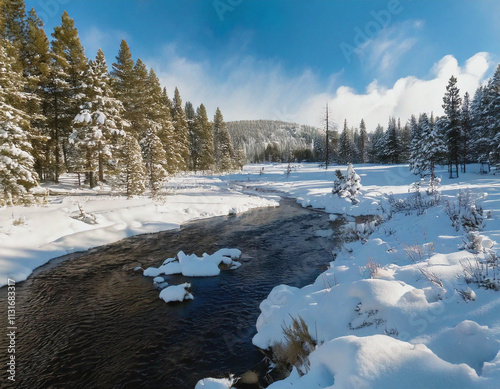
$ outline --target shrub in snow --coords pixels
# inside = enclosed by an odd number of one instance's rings
[[[478,256],[464,260],[460,262],[463,270],[465,282],[468,284],[474,283],[483,288],[487,289],[491,289],[496,291],[500,290],[500,264],[498,258],[495,253],[491,253],[482,260],[480,260]]]
[[[421,186],[425,183],[423,179],[412,184],[409,191],[413,190],[410,196],[397,199],[392,195],[387,196],[390,207],[390,209],[387,216],[391,217],[395,213],[404,212],[406,216],[415,212],[419,215],[424,214],[426,210],[438,204],[440,197],[435,183],[431,185],[435,186],[432,190],[428,190],[426,194],[421,192]]]
[[[358,201],[355,197],[357,193],[358,193],[362,186],[360,182],[361,181],[359,175],[355,171],[352,164],[348,164],[346,176],[343,176],[339,169],[336,172],[336,178],[333,186],[332,193],[336,194],[340,197],[346,197],[350,199],[354,205],[358,203]]]
[[[484,196],[475,196],[469,191],[460,191],[457,196],[457,200],[453,202],[448,201],[445,206],[445,211],[450,218],[453,226],[454,226],[458,232],[461,228],[467,232],[482,229],[484,225],[484,212],[479,202]]]
[[[306,374],[309,369],[310,365],[308,357],[311,352],[316,348],[316,342],[311,336],[307,325],[300,315],[298,319],[292,317],[292,325],[288,327],[283,327],[284,337],[284,341],[274,344],[271,348],[277,368],[285,372],[289,372],[293,366],[295,367],[300,375]]]

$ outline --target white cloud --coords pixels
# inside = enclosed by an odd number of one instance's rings
[[[106,29],[102,29],[96,26],[92,26],[87,29],[80,29],[80,35],[82,43],[85,48],[86,56],[90,59],[94,59],[99,47],[103,50],[107,59],[108,65],[118,52],[120,43],[122,39],[129,40],[129,35],[125,32],[120,30]]]
[[[348,86],[338,86],[334,89],[329,89],[332,85],[339,84],[334,74],[326,87],[309,69],[299,74],[287,77],[280,64],[272,61],[260,61],[250,57],[234,57],[224,63],[217,69],[208,61],[196,62],[178,55],[174,46],[167,46],[161,56],[155,60],[145,59],[146,63],[155,69],[163,85],[166,85],[171,97],[175,86],[179,87],[183,101],[189,100],[196,105],[204,102],[210,114],[215,112],[216,106],[220,107],[226,120],[261,119],[270,119],[291,121],[318,126],[321,126],[325,103],[329,103],[333,119],[341,125],[345,117],[351,125],[358,125],[362,117],[371,132],[378,123],[386,126],[389,116],[401,117],[403,123],[413,114],[433,111],[435,115],[442,115],[442,98],[451,74],[458,78],[458,85],[463,95],[467,91],[472,95],[487,75],[491,65],[488,53],[477,53],[460,66],[454,56],[448,55],[437,62],[429,72],[429,76],[425,80],[410,76],[401,78],[389,87],[381,85],[375,80],[367,86],[365,92],[358,93]]]

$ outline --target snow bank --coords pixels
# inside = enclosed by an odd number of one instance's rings
[[[128,199],[123,196],[114,196],[110,187],[97,187],[92,190],[79,188],[76,175],[66,174],[61,176],[60,184],[44,186],[50,191],[49,202],[45,207],[23,207],[19,206],[0,209],[0,286],[5,285],[8,277],[18,281],[26,279],[33,270],[55,257],[121,240],[134,235],[178,228],[183,223],[190,220],[237,213],[258,207],[278,206],[277,196],[245,193],[243,188],[226,181],[217,176],[185,175],[172,178],[165,187],[166,196],[155,200],[144,196],[138,196]],[[89,215],[95,215],[97,223],[91,224],[76,218],[80,214],[79,205]]]
[[[285,340],[283,327],[292,325],[292,318],[302,317],[319,346],[310,355],[310,370],[300,378],[297,368],[287,379],[270,385],[271,389],[290,388],[306,389],[315,388],[497,388],[500,381],[500,295],[491,280],[498,279],[496,245],[500,240],[500,180],[492,176],[481,175],[471,169],[459,179],[448,179],[445,171],[441,171],[441,203],[415,211],[391,212],[391,199],[402,205],[414,194],[411,184],[418,179],[404,166],[354,166],[363,184],[357,197],[360,203],[354,204],[331,193],[334,174],[304,163],[288,176],[281,171],[283,165],[266,166],[265,173],[260,175],[260,166],[246,167],[246,175],[240,174],[240,180],[266,190],[279,190],[297,198],[299,203],[333,213],[331,220],[336,220],[339,215],[348,215],[344,230],[363,234],[363,240],[345,244],[328,270],[319,275],[314,283],[299,289],[283,285],[276,286],[260,305],[261,313],[256,323],[257,333],[252,340],[255,345],[265,349]],[[447,201],[454,202],[459,192],[465,190],[483,198],[482,206],[486,216],[481,231],[475,234],[477,253],[470,252],[472,245],[467,245],[467,231],[453,224],[445,207]],[[365,214],[378,215],[384,220],[381,224],[368,223],[359,224],[354,217]],[[489,272],[485,271],[488,262]]]
[[[191,283],[184,283],[179,285],[173,286],[169,286],[161,291],[159,297],[166,302],[182,302],[185,300],[190,300],[194,299],[193,295],[190,293]]]

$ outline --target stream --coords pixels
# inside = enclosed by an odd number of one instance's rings
[[[260,302],[265,299],[273,287],[282,283],[299,287],[311,283],[332,259],[333,238],[317,237],[315,231],[332,228],[327,214],[302,208],[292,199],[281,199],[281,207],[256,209],[236,216],[219,217],[186,223],[180,229],[131,237],[118,242],[54,260],[40,268],[26,281],[16,284],[16,380],[14,388],[159,388],[180,389],[193,388],[198,380],[205,377],[227,377],[229,373],[241,374],[259,364],[264,356],[252,343]],[[242,265],[238,270],[222,271],[218,277],[194,278],[177,275],[164,277],[171,284],[191,281],[194,300],[180,304],[167,304],[159,299],[159,290],[155,288],[151,278],[142,276],[142,271],[132,271],[136,266],[157,267],[167,258],[182,250],[187,254],[212,253],[223,247],[239,248],[242,252]],[[7,289],[0,288],[1,325],[5,333],[7,325]],[[8,338],[2,334],[0,348],[6,351]],[[0,362],[5,368],[8,353],[1,351]],[[2,368],[2,382],[7,375],[6,369]]]

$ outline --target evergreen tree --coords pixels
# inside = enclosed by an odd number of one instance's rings
[[[491,140],[486,126],[485,125],[487,118],[487,104],[484,87],[480,86],[476,91],[471,104],[471,119],[472,123],[471,140],[472,145],[471,150],[472,155],[476,161],[484,160],[488,160],[491,146]]]
[[[389,163],[399,163],[399,156],[400,150],[399,139],[397,130],[396,121],[394,117],[390,117],[387,130],[385,133],[384,142],[384,148],[383,153],[385,157],[385,161]]]
[[[175,144],[174,133],[175,131],[171,115],[171,102],[167,95],[165,87],[163,88],[159,102],[158,109],[159,116],[158,119],[160,126],[157,134],[161,141],[165,150],[167,162],[166,167],[169,174],[176,173],[178,162],[181,158]]]
[[[145,181],[146,173],[143,160],[140,146],[137,140],[134,136],[127,134],[124,138],[122,147],[120,147],[120,153],[119,160],[117,164],[118,170],[118,184],[125,189],[128,197],[144,193],[146,188]]]
[[[411,137],[409,150],[410,158],[410,169],[412,173],[422,175],[424,168],[424,162],[423,155],[421,147],[423,142],[422,139],[422,127],[421,123],[419,123],[413,114],[410,119],[410,125],[409,123]]]
[[[116,62],[112,64],[112,69],[111,73],[115,94],[118,99],[122,101],[122,102],[127,113],[132,109],[132,92],[135,78],[134,73],[134,63],[129,46],[125,40],[122,40],[118,54],[116,57]]]
[[[160,139],[155,133],[153,129],[149,128],[141,142],[143,157],[145,164],[149,185],[152,195],[155,196],[160,190],[164,181],[165,181],[168,175],[166,168],[166,154]]]
[[[470,97],[467,91],[464,96],[460,117],[462,134],[461,133],[462,143],[462,154],[463,172],[466,173],[466,165],[468,158],[469,151],[468,151],[471,133],[472,127],[471,106]]]
[[[411,124],[407,123],[401,128],[400,133],[398,136],[400,141],[400,162],[405,162],[405,163],[410,161],[410,154],[411,132],[410,125]]]
[[[178,158],[176,166],[178,170],[186,170],[189,159],[189,147],[188,126],[186,116],[183,108],[182,107],[182,102],[179,91],[175,87],[172,111],[173,109],[173,118],[174,132],[173,139],[177,152]]]
[[[75,117],[73,132],[70,137],[74,148],[72,155],[73,159],[73,168],[79,171],[85,171],[88,175],[91,188],[95,185],[94,173],[97,172],[99,181],[104,181],[104,175],[105,165],[113,165],[116,153],[118,138],[125,135],[124,130],[130,125],[123,118],[124,112],[123,105],[118,99],[114,98],[104,53],[99,48],[95,61],[90,61],[88,76],[89,83],[86,93],[85,109]]]
[[[32,148],[27,135],[29,128],[29,122],[24,111],[19,107],[22,107],[26,97],[23,91],[24,83],[14,58],[10,57],[7,47],[11,44],[7,40],[0,39],[0,192],[0,204],[7,204],[12,205],[27,201],[28,190],[38,185],[38,177],[34,169],[34,160],[31,154]]]
[[[372,163],[377,163],[381,162],[381,154],[383,149],[384,143],[384,128],[379,123],[371,137],[369,153],[369,161]]]
[[[349,163],[354,161],[355,155],[354,143],[351,135],[351,131],[349,130],[347,125],[347,121],[345,119],[343,130],[340,136],[339,143],[339,163],[344,164]]]
[[[196,152],[196,144],[198,140],[195,135],[195,121],[196,113],[192,104],[190,101],[187,101],[184,106],[184,110],[188,127],[189,151],[189,163],[188,165],[190,170],[194,170],[194,164],[193,157]]]
[[[368,136],[365,123],[363,119],[361,119],[360,126],[360,132],[357,144],[358,149],[361,163],[364,163],[368,161]]]
[[[444,130],[444,126],[446,123],[444,119],[438,120],[434,126],[432,127],[428,117],[425,113],[420,116],[419,123],[421,134],[421,144],[420,144],[422,159],[420,164],[422,171],[430,172],[432,178],[436,177],[435,176],[434,172],[436,164],[446,155],[446,147]]]
[[[213,168],[214,162],[214,141],[213,137],[212,126],[208,119],[207,113],[204,105],[202,104],[197,109],[196,116],[194,120],[193,132],[192,153],[193,168],[195,171],[200,170],[209,170]]]
[[[461,139],[460,116],[460,109],[462,102],[459,94],[459,90],[456,85],[457,79],[452,75],[446,88],[446,92],[443,98],[443,106],[447,120],[446,131],[447,138],[448,158],[450,178],[453,178],[453,166],[455,166],[456,174],[456,178],[459,175],[458,168],[461,152]]]
[[[68,137],[71,131],[74,117],[79,113],[86,85],[86,81],[84,76],[87,72],[87,60],[73,21],[65,10],[62,16],[62,23],[54,29],[51,54],[51,69],[47,88],[48,98],[46,109],[49,127],[51,128],[50,153],[53,157],[53,178],[58,182],[60,172],[64,170],[61,162],[61,155],[67,164],[67,149]]]
[[[24,0],[5,0],[0,2],[0,12],[2,15],[2,26],[0,31],[1,35],[0,38],[9,43],[9,44],[5,46],[8,56],[15,57],[18,61],[14,62],[12,65],[16,71],[22,71],[24,68],[24,59],[21,55],[26,37],[26,19],[25,4]]]
[[[489,81],[486,89],[485,98],[488,104],[486,107],[485,124],[487,128],[487,132],[492,140],[491,149],[491,159],[497,166],[500,165],[500,66],[499,64],[494,75]]]
[[[215,162],[217,171],[227,171],[232,169],[233,165],[232,161],[234,156],[231,140],[228,132],[221,112],[218,107],[214,116],[213,127],[214,148]]]
[[[33,150],[33,156],[35,160],[35,168],[40,178],[43,179],[48,168],[47,159],[47,143],[49,139],[49,132],[46,115],[47,90],[50,71],[50,45],[44,30],[42,21],[37,15],[33,8],[29,13],[27,20],[26,38],[23,46],[22,57],[24,61],[25,91],[27,91],[29,98],[26,110],[29,116],[31,129],[29,135]]]

